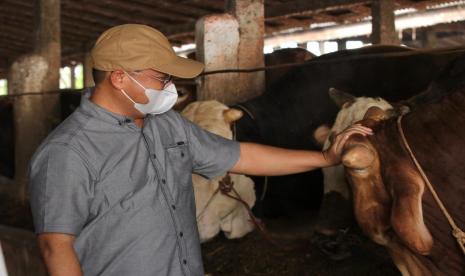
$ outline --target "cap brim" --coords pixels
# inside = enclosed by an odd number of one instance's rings
[[[168,64],[163,65],[162,68],[153,68],[153,69],[176,77],[183,78],[193,78],[199,75],[204,69],[204,64],[200,62],[190,59],[177,56],[175,60]]]

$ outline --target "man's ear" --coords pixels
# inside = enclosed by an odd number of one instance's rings
[[[123,89],[127,86],[128,78],[125,72],[121,70],[114,70],[116,71],[109,72],[109,76],[107,78],[112,86],[116,89],[121,90],[119,89]]]

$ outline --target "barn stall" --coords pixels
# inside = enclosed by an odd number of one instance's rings
[[[463,54],[464,1],[394,0],[364,1],[359,0],[303,1],[261,0],[123,1],[119,0],[93,1],[48,0],[26,1],[4,0],[0,5],[2,24],[0,28],[0,84],[4,95],[0,96],[1,158],[0,172],[1,222],[1,236],[5,274],[10,275],[43,275],[39,254],[31,234],[33,227],[28,203],[27,166],[34,151],[47,134],[70,114],[79,104],[81,88],[93,86],[90,51],[97,37],[106,29],[123,23],[139,23],[155,27],[167,35],[178,54],[194,58],[206,64],[205,74],[193,80],[174,80],[181,94],[178,110],[182,111],[189,102],[215,100],[243,113],[231,121],[231,138],[296,149],[319,149],[311,136],[318,126],[335,122],[338,105],[327,102],[329,87],[335,87],[358,96],[380,96],[392,102],[400,102],[424,91]],[[315,172],[289,177],[253,177],[255,199],[248,202],[252,216],[241,202],[233,199],[237,216],[227,222],[245,221],[247,226],[235,236],[226,225],[205,238],[202,248],[206,274],[214,275],[398,275],[399,271],[385,248],[369,240],[365,232],[354,223],[350,192],[335,193],[322,186],[328,173]],[[210,201],[215,192],[206,195],[198,194],[198,221],[205,210],[216,207]],[[455,220],[462,228],[465,219],[461,213]],[[250,133],[251,125],[259,128],[258,133]],[[221,180],[206,185],[221,186]],[[303,112],[313,109],[322,111],[313,113]],[[460,249],[452,245],[449,253]],[[359,47],[380,44],[385,46]]]

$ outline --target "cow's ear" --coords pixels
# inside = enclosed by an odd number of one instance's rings
[[[313,136],[315,140],[319,146],[323,147],[325,142],[328,138],[330,134],[331,130],[327,125],[324,124],[320,126],[314,131]]]
[[[371,106],[366,112],[364,116],[364,119],[368,119],[373,120],[377,122],[388,119],[389,117],[387,112],[379,107],[375,106]]]
[[[349,105],[356,101],[355,100],[357,98],[352,95],[343,91],[339,90],[335,88],[330,88],[329,91],[329,95],[330,97],[339,108],[343,108],[345,104],[346,105]]]
[[[176,106],[183,104],[187,101],[191,94],[191,93],[192,92],[188,91],[183,92],[182,89],[180,90],[178,90],[178,97],[176,102],[175,105]]]
[[[229,124],[240,119],[243,115],[243,111],[233,108],[228,109],[223,111],[223,114],[225,121]]]
[[[390,118],[392,117],[396,117],[404,115],[410,112],[410,108],[406,105],[399,104],[395,104],[393,109],[387,110],[389,119]]]

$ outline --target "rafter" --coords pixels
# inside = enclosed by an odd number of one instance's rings
[[[281,17],[287,18],[292,16],[305,14],[312,13],[318,13],[323,11],[327,11],[337,9],[350,7],[352,5],[359,5],[365,3],[372,2],[369,0],[324,0],[326,1],[318,0],[296,0],[291,2],[282,4],[278,4],[265,10],[265,18],[269,19]]]

